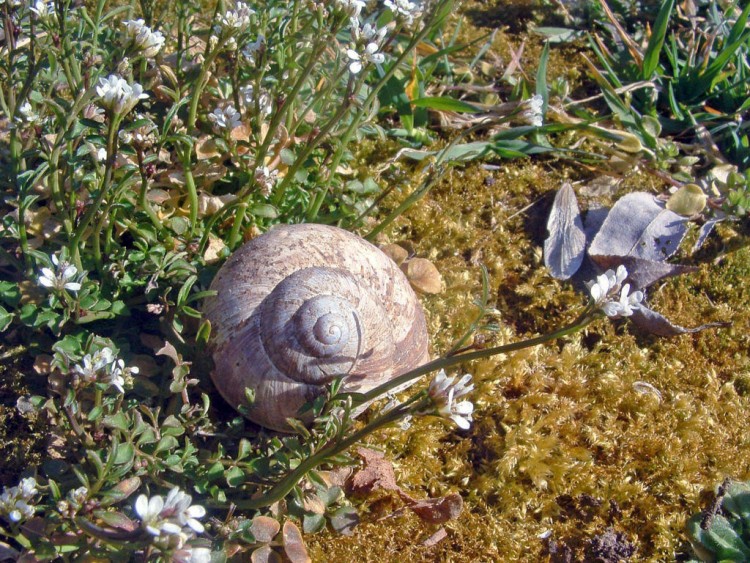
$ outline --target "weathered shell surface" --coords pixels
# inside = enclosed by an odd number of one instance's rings
[[[261,425],[278,430],[288,430],[286,418],[295,416],[300,407],[320,393],[324,385],[338,376],[347,374],[344,390],[363,392],[428,361],[428,339],[423,311],[406,278],[393,261],[373,245],[344,230],[329,226],[306,224],[277,227],[238,249],[219,271],[211,286],[217,294],[205,302],[204,313],[212,325],[213,380],[223,397],[235,407],[245,403],[245,387],[255,391],[255,401],[248,409],[248,417]]]

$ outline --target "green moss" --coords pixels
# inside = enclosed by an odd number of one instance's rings
[[[408,560],[413,561],[538,560],[546,550],[539,534],[550,529],[550,539],[567,547],[576,559],[583,558],[593,537],[612,527],[636,546],[638,560],[668,560],[687,548],[684,524],[724,477],[747,479],[750,455],[745,428],[750,392],[747,326],[750,322],[747,309],[750,250],[727,254],[718,266],[705,259],[696,273],[670,280],[649,292],[650,305],[686,327],[719,320],[732,321],[732,326],[665,340],[642,334],[626,322],[601,321],[566,341],[465,366],[478,379],[475,424],[465,435],[434,419],[418,421],[410,431],[391,430],[377,437],[395,464],[400,484],[417,498],[459,491],[467,502],[461,518],[446,525],[448,537],[434,547],[420,546],[436,529],[407,515],[379,520],[366,518],[353,537],[315,536],[311,547],[315,560]],[[390,241],[409,239],[419,255],[434,259],[448,287],[443,294],[424,298],[436,353],[447,348],[473,318],[472,300],[480,291],[480,262],[488,266],[500,328],[493,340],[500,343],[547,331],[572,319],[584,300],[567,285],[551,280],[542,264],[540,248],[551,194],[566,177],[577,179],[574,171],[557,162],[553,168],[541,163],[517,162],[491,174],[477,166],[453,171],[425,202],[400,219],[389,234]],[[644,190],[642,178],[630,181]]]

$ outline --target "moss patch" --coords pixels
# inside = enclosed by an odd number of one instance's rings
[[[420,420],[407,433],[393,429],[377,438],[395,464],[400,484],[416,496],[435,496],[457,491],[466,500],[463,516],[446,526],[448,537],[432,548],[420,545],[436,530],[407,515],[384,519],[374,510],[352,537],[314,536],[311,547],[315,560],[408,560],[413,561],[536,560],[544,556],[590,558],[610,540],[635,548],[637,559],[667,560],[688,549],[683,525],[725,477],[749,478],[750,450],[744,426],[750,402],[750,348],[747,277],[750,272],[750,248],[726,255],[719,265],[696,259],[699,272],[667,281],[649,292],[650,305],[686,327],[716,320],[732,321],[730,327],[665,340],[640,333],[625,321],[594,323],[583,333],[546,346],[464,366],[478,381],[476,422],[470,431],[462,434],[436,420]],[[491,173],[478,166],[452,171],[430,197],[398,222],[389,233],[390,241],[409,239],[419,254],[434,259],[448,286],[442,295],[424,298],[436,353],[447,348],[473,318],[472,301],[480,292],[480,263],[489,267],[499,330],[488,338],[496,344],[551,330],[573,319],[586,299],[571,288],[550,278],[542,265],[541,248],[550,196],[567,176],[576,179],[576,172],[560,164],[520,162]],[[635,177],[629,183],[643,187],[650,180]]]

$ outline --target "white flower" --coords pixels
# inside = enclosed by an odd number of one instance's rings
[[[421,7],[417,4],[408,0],[385,0],[384,5],[397,17],[402,18],[407,25],[412,25],[413,21],[421,15],[422,11]]]
[[[205,516],[206,512],[205,508],[199,505],[191,505],[192,497],[181,491],[176,486],[168,494],[162,510],[162,516],[176,519],[181,526],[187,526],[197,533],[202,533],[204,529],[203,525],[196,519]]]
[[[432,400],[434,408],[433,412],[439,415],[450,418],[461,428],[465,430],[469,428],[472,420],[473,404],[469,401],[455,401],[473,391],[474,386],[471,382],[472,378],[471,374],[464,374],[456,383],[456,376],[448,377],[444,370],[440,370],[430,384],[428,390],[428,395]]]
[[[29,101],[26,101],[18,107],[18,113],[20,114],[21,120],[31,124],[39,121],[40,119],[38,115],[34,111]]]
[[[30,477],[21,480],[18,486],[10,487],[4,487],[2,494],[0,494],[0,514],[4,514],[10,521],[16,523],[22,520],[30,518],[34,515],[35,507],[30,502],[33,496],[38,493],[37,484],[34,478]]]
[[[340,9],[350,16],[357,17],[360,13],[362,9],[366,6],[366,2],[362,0],[334,0],[334,4],[336,8]]]
[[[256,12],[251,9],[243,2],[238,2],[235,10],[229,10],[219,17],[219,22],[222,27],[230,33],[242,31],[246,27],[249,25],[251,16]]]
[[[135,505],[135,511],[141,521],[144,528],[151,534],[158,537],[162,532],[158,526],[160,522],[160,514],[164,505],[164,500],[162,496],[157,495],[149,499],[145,494],[141,494],[137,499]]]
[[[177,551],[172,554],[172,563],[210,563],[211,559],[211,552],[210,548],[202,547],[193,547],[187,546]]]
[[[70,264],[65,261],[60,262],[56,255],[52,255],[51,260],[56,269],[46,268],[41,268],[41,274],[38,280],[40,285],[59,291],[67,290],[70,291],[77,291],[81,289],[81,284],[72,280],[77,277],[78,273],[74,265]]]
[[[108,379],[105,381],[117,389],[121,393],[125,392],[124,386],[132,384],[132,375],[139,373],[139,368],[134,366],[132,367],[125,367],[123,359],[118,359],[111,364],[109,372],[107,373]]]
[[[142,52],[143,56],[149,58],[153,57],[161,50],[165,43],[165,38],[161,32],[157,31],[152,31],[145,23],[143,19],[123,21],[125,28],[125,37],[127,44]]]
[[[50,9],[50,5],[49,0],[36,0],[29,8],[39,19],[44,20],[49,16],[54,13],[54,9]]]
[[[358,43],[361,42],[368,43],[372,42],[382,46],[382,44],[388,31],[387,27],[378,28],[377,26],[370,23],[366,23],[360,27],[360,23],[358,17],[353,17],[351,20],[351,30],[354,41]]]
[[[264,46],[265,38],[262,34],[257,37],[256,41],[248,44],[242,49],[242,54],[248,61],[251,65],[255,65],[255,54]]]
[[[543,100],[542,96],[538,94],[534,94],[531,98],[523,101],[520,106],[521,110],[519,118],[526,123],[540,128],[543,124]]]
[[[255,94],[253,84],[240,87],[240,96],[245,108],[255,110]],[[266,116],[271,114],[273,110],[273,104],[270,95],[265,90],[261,89],[258,100],[258,106],[260,114]]]
[[[134,508],[143,525],[147,532],[156,537],[164,535],[180,536],[186,539],[193,533],[203,533],[204,527],[196,518],[202,518],[206,513],[205,508],[199,505],[190,505],[192,498],[175,487],[168,494],[166,500],[161,496],[157,495],[149,498],[144,493],[137,498]],[[188,534],[183,531],[183,526],[187,526],[191,530],[187,530]]]
[[[118,115],[124,115],[131,111],[137,104],[139,100],[148,98],[148,95],[144,93],[141,85],[137,83],[130,84],[118,75],[111,75],[107,78],[100,78],[96,90],[103,107]]]
[[[617,271],[609,270],[587,283],[590,293],[595,305],[601,309],[608,317],[613,318],[633,315],[634,310],[638,309],[644,297],[643,291],[636,291],[630,294],[630,284],[622,284],[628,275],[625,265],[619,265]]]
[[[254,178],[258,185],[259,185],[261,194],[267,197],[270,195],[276,183],[278,175],[278,169],[271,170],[266,166],[262,166],[255,169]]]
[[[363,68],[362,60],[377,64],[384,62],[385,58],[383,54],[378,52],[379,46],[375,43],[368,43],[362,55],[352,49],[347,49],[347,56],[352,61],[349,66],[349,69],[352,74],[358,74]]]
[[[208,119],[212,122],[214,131],[217,133],[221,133],[224,131],[230,131],[241,124],[241,118],[239,112],[232,106],[228,106],[225,108],[216,108],[213,112],[208,115]]]
[[[87,354],[82,358],[82,363],[73,367],[73,372],[78,374],[85,382],[93,382],[97,380],[99,373],[106,369],[114,360],[114,353],[109,347],[105,347],[100,350],[98,350],[92,354]]]

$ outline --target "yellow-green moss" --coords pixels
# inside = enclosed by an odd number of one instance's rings
[[[649,304],[681,324],[691,326],[714,320],[732,321],[732,326],[668,339],[642,334],[626,322],[601,321],[565,341],[465,366],[478,379],[475,424],[469,432],[460,434],[438,420],[419,420],[407,433],[393,429],[375,438],[394,462],[401,485],[417,498],[459,491],[467,502],[461,518],[446,525],[448,537],[433,548],[420,546],[436,529],[408,515],[378,520],[367,516],[352,538],[322,535],[310,539],[314,560],[445,561],[540,560],[544,555],[543,531],[551,531],[551,539],[569,546],[576,559],[584,557],[590,539],[612,526],[638,547],[637,560],[669,560],[687,548],[684,523],[726,476],[745,480],[750,473],[750,442],[744,427],[750,405],[750,347],[747,280],[750,273],[750,248],[726,256],[719,265],[695,260],[698,272],[668,281],[649,291]],[[584,300],[568,285],[551,279],[542,265],[540,249],[551,195],[566,177],[577,179],[577,173],[561,163],[516,162],[490,173],[477,166],[452,171],[430,197],[397,222],[388,235],[391,240],[409,239],[419,254],[434,259],[448,286],[443,294],[424,299],[436,353],[447,348],[473,318],[471,303],[480,290],[480,262],[488,266],[492,281],[493,304],[499,311],[500,331],[493,337],[498,344],[546,331],[573,319]],[[659,184],[641,176],[629,180],[632,186]]]

